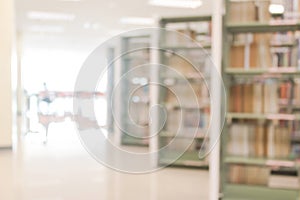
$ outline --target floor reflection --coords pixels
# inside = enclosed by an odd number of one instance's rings
[[[192,169],[167,168],[151,174],[135,175],[120,173],[105,167],[94,160],[85,150],[81,144],[76,132],[74,122],[66,122],[62,123],[54,123],[49,128],[48,144],[44,144],[44,135],[40,133],[29,133],[26,137],[22,138],[15,151],[5,150],[0,150],[0,200],[80,200],[84,199],[93,200],[166,200],[180,200],[184,199],[195,200],[208,200],[208,171]]]

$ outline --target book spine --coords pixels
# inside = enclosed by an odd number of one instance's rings
[[[260,83],[254,83],[253,86],[253,99],[252,97],[253,105],[253,112],[256,113],[262,113],[263,111],[263,100],[262,102],[263,96],[263,85]]]
[[[275,140],[274,136],[275,132],[275,128],[273,124],[269,124],[267,130],[267,157],[270,158],[274,158],[275,156]]]

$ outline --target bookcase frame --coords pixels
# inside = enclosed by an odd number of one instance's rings
[[[127,107],[121,105],[125,105],[129,99],[128,88],[130,87],[131,81],[126,78],[122,79],[122,83],[118,92],[121,98],[117,98],[118,100],[114,102],[114,106],[116,106],[116,111],[118,111],[117,116],[115,116],[119,118],[120,126],[124,127],[121,129],[118,127],[115,128],[115,142],[119,145],[146,146],[145,147],[149,146],[149,140],[145,137],[148,137],[150,129],[148,129],[148,135],[144,135],[145,139],[140,138],[136,138],[123,132],[125,125],[126,126],[134,125],[128,121],[127,114],[124,114]],[[139,39],[147,41],[145,42],[135,42],[136,44],[140,43],[141,44],[146,44],[141,47],[146,49],[150,46],[151,42],[152,34],[146,31],[139,31],[135,34],[128,34],[123,36],[118,40],[119,44],[116,45],[116,51],[121,55],[130,51],[130,45],[133,40],[137,40]],[[150,63],[150,55],[148,58],[144,57],[136,57],[132,58],[125,55],[119,58],[116,62],[116,70],[114,70],[115,80],[120,80],[123,75],[130,70],[130,62],[134,59],[140,59],[144,60],[146,64]],[[149,99],[150,93],[148,90],[148,101],[139,103],[146,104],[145,106],[149,107]],[[145,73],[143,77],[147,77],[148,81],[151,79],[150,75]],[[120,83],[115,83],[116,85]]]
[[[261,166],[268,167],[273,159],[265,158],[254,158],[233,156],[227,155],[228,140],[229,132],[229,126],[233,119],[250,119],[263,121],[270,120],[288,120],[286,119],[300,120],[300,116],[297,114],[284,114],[286,115],[273,114],[241,113],[227,112],[226,117],[226,121],[221,138],[221,185],[220,187],[222,200],[265,200],[270,199],[275,200],[279,199],[292,200],[300,200],[300,187],[298,190],[288,189],[277,189],[266,186],[255,185],[237,184],[230,183],[227,181],[229,173],[229,164],[237,164],[245,166]],[[225,10],[226,10],[223,22],[223,55],[222,68],[223,80],[225,84],[228,101],[229,104],[230,90],[230,86],[232,82],[232,77],[241,77],[252,78],[252,77],[266,74],[277,75],[280,77],[300,77],[300,70],[295,67],[287,66],[280,69],[272,68],[252,68],[248,69],[240,68],[231,68],[229,63],[230,57],[230,42],[228,39],[229,35],[239,33],[269,33],[283,31],[293,31],[300,30],[300,23],[278,24],[276,25],[266,22],[229,23],[229,13],[228,15],[230,0],[225,0]],[[285,161],[294,166],[298,171],[298,179],[299,177],[299,163],[295,161]]]
[[[164,45],[165,31],[163,30],[168,24],[173,23],[182,23],[205,22],[211,22],[212,19],[211,16],[193,16],[189,17],[175,17],[161,18],[159,21],[159,26],[163,29],[159,31],[158,36],[158,40],[157,47],[166,50],[176,51],[179,50],[183,51],[196,50],[201,48],[199,47],[190,47],[186,45],[174,46]],[[199,154],[198,150],[193,152],[186,152],[172,164],[173,166],[188,167],[193,167],[208,168],[208,158],[202,159],[199,158]],[[159,148],[161,142],[167,137],[172,137],[162,131],[157,135],[157,140],[156,147]],[[164,157],[158,155],[157,161],[158,161],[157,165],[163,165],[171,162],[168,159],[168,155],[164,155]],[[160,52],[156,57],[156,63],[164,63],[163,54],[162,56]],[[162,92],[163,91],[157,90],[154,91],[154,96],[161,96]],[[211,49],[211,44],[202,45],[204,49]],[[197,137],[193,140],[199,140],[203,142],[205,138],[201,137]],[[163,77],[159,73],[156,73],[159,82]],[[155,103],[164,103],[164,100],[158,98]],[[154,127],[154,132],[159,127]],[[176,139],[180,139],[180,136],[176,136]],[[178,109],[184,109],[182,106]],[[174,156],[170,155],[170,159]],[[157,119],[159,120],[159,116]]]

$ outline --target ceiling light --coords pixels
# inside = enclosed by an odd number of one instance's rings
[[[149,3],[150,5],[166,7],[183,8],[192,8],[194,9],[200,7],[202,5],[202,1],[200,0],[150,0]]]
[[[85,22],[83,25],[84,29],[91,29],[95,30],[99,29],[99,25],[100,24],[96,23]]]
[[[98,23],[94,23],[93,25],[92,23],[92,27],[91,25],[92,29],[97,30],[95,29],[99,29],[99,24]]]
[[[87,22],[83,24],[83,26],[85,29],[89,29],[91,26],[92,25],[88,22]]]
[[[269,12],[272,14],[283,14],[284,12],[284,6],[281,4],[270,4],[269,7]]]
[[[120,19],[120,22],[123,24],[141,25],[154,25],[155,21],[153,18],[149,18],[137,17],[124,17]]]
[[[80,2],[82,0],[60,0],[58,1],[67,2]]]
[[[30,27],[29,30],[33,32],[47,32],[56,33],[60,33],[64,32],[64,28],[61,26],[56,26],[40,25],[34,25]]]
[[[27,17],[30,19],[39,20],[50,20],[67,21],[73,21],[75,19],[75,15],[73,14],[63,13],[49,12],[33,11],[32,11],[27,13]]]

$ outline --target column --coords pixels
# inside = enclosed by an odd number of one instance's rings
[[[0,0],[0,61],[0,148],[12,148],[12,131],[13,125],[12,127],[13,122],[12,107],[12,85],[11,81],[12,57],[13,48],[14,28],[14,9],[13,0]]]

